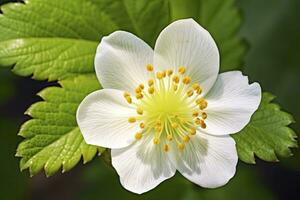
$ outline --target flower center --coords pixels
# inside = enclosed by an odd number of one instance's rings
[[[151,78],[148,80],[147,87],[142,83],[135,88],[135,102],[128,92],[124,92],[124,97],[129,104],[133,104],[136,108],[137,116],[132,116],[128,118],[128,123],[139,123],[141,130],[135,134],[135,139],[140,140],[145,134],[153,134],[153,143],[157,145],[163,144],[163,148],[165,152],[169,152],[169,146],[172,141],[177,142],[177,147],[181,150],[185,149],[185,144],[189,142],[197,132],[195,131],[199,128],[206,129],[205,119],[208,117],[204,111],[207,107],[208,103],[205,99],[201,97],[202,89],[198,83],[191,85],[192,80],[189,76],[185,76],[186,68],[182,66],[178,68],[178,75],[171,70],[154,72],[154,69],[152,65],[148,64],[146,68],[149,73]]]

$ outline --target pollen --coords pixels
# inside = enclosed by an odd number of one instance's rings
[[[141,107],[137,107],[136,112],[141,115],[143,114],[143,108]]]
[[[137,123],[132,125],[139,129],[134,136],[136,140],[143,140],[147,137],[150,136],[154,145],[162,151],[167,152],[172,150],[179,151],[183,151],[190,141],[194,139],[198,129],[205,129],[207,125],[205,121],[208,116],[203,110],[208,107],[208,102],[201,96],[202,90],[199,83],[190,84],[194,82],[191,77],[186,75],[188,69],[182,66],[176,70],[168,69],[160,71],[156,71],[152,65],[148,63],[147,68],[150,78],[144,82],[137,84],[137,87],[133,88],[135,91],[135,98],[128,92],[124,92],[123,95],[126,100],[135,110],[137,116],[129,116],[128,121],[130,123]],[[174,146],[170,144],[174,142]]]
[[[136,118],[134,117],[129,117],[128,120],[129,123],[133,123],[136,122]]]
[[[180,66],[178,70],[178,71],[180,74],[184,74],[186,72],[186,68],[184,66]]]
[[[149,79],[148,82],[148,86],[150,87],[154,84],[154,80],[153,79]]]
[[[147,64],[146,67],[148,72],[149,70],[149,72],[153,71],[154,68],[153,67],[151,64]]]
[[[179,150],[184,150],[185,146],[183,143],[179,143],[178,146]]]
[[[164,151],[167,152],[169,151],[169,147],[166,143],[163,147]]]
[[[149,94],[153,94],[154,92],[154,86],[153,88],[152,86],[148,88],[148,90]]]
[[[153,141],[154,144],[157,145],[161,142],[160,141],[158,138],[154,138]]]
[[[145,123],[141,122],[143,123],[139,123],[141,124],[139,125],[141,129],[144,129],[145,127]]]
[[[193,96],[193,90],[188,90],[187,93],[188,98],[189,97]]]
[[[138,132],[135,134],[135,139],[138,140],[140,140],[142,137],[142,133]]]
[[[189,84],[191,82],[191,78],[189,76],[185,76],[182,81],[184,84]]]
[[[184,135],[183,141],[187,143],[188,142],[190,141],[190,138],[187,134],[185,137]]]
[[[173,70],[169,69],[167,72],[167,74],[169,77],[173,74]]]
[[[180,78],[179,77],[178,75],[174,75],[172,79],[174,81],[172,82],[179,83]]]

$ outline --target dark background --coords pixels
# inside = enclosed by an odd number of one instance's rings
[[[35,94],[46,86],[56,84],[52,83],[42,82],[15,76],[7,69],[0,68],[0,176],[0,199],[7,200],[23,200],[54,199],[58,200],[109,199],[164,199],[168,198],[179,199],[283,199],[299,199],[300,161],[300,153],[298,149],[294,149],[295,157],[284,159],[279,163],[269,163],[259,160],[256,165],[248,165],[240,162],[235,178],[226,186],[216,190],[208,190],[194,186],[179,175],[169,181],[162,184],[153,191],[141,196],[134,195],[124,190],[118,182],[118,178],[113,169],[106,165],[98,158],[84,166],[80,164],[68,173],[64,174],[59,173],[52,177],[48,178],[42,173],[30,179],[28,171],[20,172],[18,165],[19,159],[14,157],[15,150],[21,138],[17,136],[18,129],[22,123],[29,118],[22,113],[33,103],[40,100]],[[300,0],[238,0],[238,4],[244,15],[244,22],[240,34],[246,38],[250,47],[245,61],[244,72],[254,81],[258,81],[265,91],[269,91],[277,96],[276,102],[283,106],[284,110],[294,115],[296,121],[300,121],[300,69]],[[291,125],[299,133],[300,123]],[[0,1],[2,5],[5,1]]]

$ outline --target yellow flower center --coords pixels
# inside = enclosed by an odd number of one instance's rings
[[[157,145],[163,145],[162,149],[166,152],[170,151],[170,142],[176,142],[179,150],[184,150],[185,144],[192,140],[195,135],[198,128],[206,129],[206,125],[205,121],[208,116],[206,112],[204,112],[208,105],[207,101],[201,97],[202,89],[198,83],[191,84],[192,80],[191,77],[185,75],[187,70],[184,66],[180,66],[177,74],[171,70],[166,70],[154,72],[154,68],[150,63],[145,67],[150,74],[150,78],[147,83],[140,83],[135,89],[135,96],[136,100],[135,102],[128,92],[124,92],[124,97],[129,104],[133,104],[136,108],[137,116],[130,116],[128,119],[128,123],[139,123],[140,131],[135,134],[135,139],[140,140],[144,135],[153,134],[153,143]]]

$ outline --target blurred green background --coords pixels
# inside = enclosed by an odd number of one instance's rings
[[[268,163],[260,161],[255,165],[247,165],[240,162],[238,167],[237,174],[231,182],[220,189],[210,190],[200,188],[187,181],[178,174],[172,179],[163,183],[154,190],[141,196],[134,195],[123,189],[119,183],[118,178],[114,170],[107,166],[98,158],[85,166],[81,164],[71,171],[65,174],[58,174],[47,179],[42,173],[30,179],[28,171],[20,172],[18,165],[19,159],[14,157],[16,147],[21,138],[16,134],[21,123],[29,119],[22,114],[32,103],[40,100],[35,94],[46,86],[56,84],[52,83],[41,82],[15,76],[7,69],[0,68],[0,132],[1,136],[0,145],[0,178],[0,199],[6,200],[37,200],[41,199],[72,200],[124,199],[205,199],[298,199],[300,186],[300,155],[299,150],[294,150],[295,157],[284,159],[279,163]],[[248,41],[249,49],[245,62],[244,71],[253,81],[258,81],[265,91],[269,91],[278,96],[276,101],[283,106],[285,110],[294,115],[296,121],[300,121],[300,88],[300,63],[298,59],[300,55],[300,0],[238,0],[238,4],[244,15],[244,22],[240,34]],[[299,133],[300,123],[291,125]],[[9,1],[5,0],[1,4]]]

